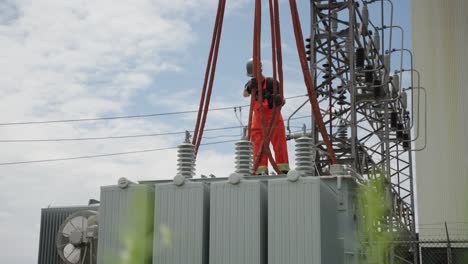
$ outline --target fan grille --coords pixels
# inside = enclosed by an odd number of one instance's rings
[[[60,226],[68,216],[78,211],[85,210],[98,210],[98,206],[76,206],[72,207],[57,207],[45,208],[41,209],[41,221],[40,234],[38,258],[38,264],[64,264],[60,257],[57,253],[56,242],[56,238],[58,230]]]
[[[58,231],[56,238],[56,245],[59,255],[65,264],[90,263],[89,259],[95,259],[96,248],[96,243],[95,238],[88,238],[87,235],[88,227],[90,227],[90,221],[97,225],[97,212],[90,210],[82,210],[84,211],[79,211],[71,215],[63,222]]]

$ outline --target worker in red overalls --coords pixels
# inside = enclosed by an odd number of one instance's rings
[[[253,109],[253,114],[251,130],[251,138],[253,145],[254,159],[255,161],[261,149],[263,142],[263,137],[260,114],[260,104],[263,104],[263,109],[265,124],[267,127],[272,117],[275,96],[273,93],[273,87],[274,79],[268,77],[264,78],[262,74],[263,103],[258,101],[258,94],[254,95],[256,99],[255,98]],[[275,160],[280,170],[285,174],[289,171],[288,153],[286,141],[286,137],[284,123],[281,113],[278,113],[276,123],[273,124],[275,127],[272,134],[271,141],[274,151]],[[250,81],[246,83],[243,93],[244,98],[250,96],[254,87],[257,87],[257,80],[253,76],[253,61],[251,58],[247,64],[247,76],[251,77]],[[261,158],[257,171],[254,173],[257,175],[268,175],[268,157],[265,150]],[[279,83],[276,84],[279,90]],[[283,97],[282,104],[285,102]]]

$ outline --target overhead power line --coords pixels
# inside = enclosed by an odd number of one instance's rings
[[[177,149],[177,147],[168,147],[164,148],[157,148],[140,150],[121,152],[103,154],[91,155],[80,156],[64,158],[45,159],[24,161],[8,162],[0,163],[0,166],[17,165],[26,164],[39,163],[43,163],[63,161],[86,159],[105,157],[118,156],[134,154],[138,154],[151,152],[155,152],[167,150]],[[199,145],[212,145],[228,143],[236,142],[239,140],[237,139],[233,140],[229,140],[212,142],[203,143]],[[224,137],[233,137],[239,135],[226,135],[222,136],[209,137],[212,139]],[[301,130],[293,132],[296,133],[301,132]]]
[[[186,111],[178,111],[172,112],[156,113],[136,115],[115,116],[109,117],[82,118],[72,119],[50,120],[34,121],[12,122],[0,123],[0,126],[29,125],[45,124],[62,123],[82,122],[99,121],[113,120],[124,119],[130,119],[145,118],[162,116],[179,115],[181,114],[196,113],[199,111],[197,110],[188,110]],[[209,111],[219,111],[232,109],[235,107],[249,107],[249,105],[242,105],[238,106],[234,106],[215,108],[209,109]],[[286,98],[284,99],[291,99],[303,97],[308,95],[299,95]]]
[[[37,139],[0,139],[0,143],[28,143],[51,142],[79,141],[109,140],[120,139],[137,138],[154,137],[163,136],[180,135],[184,135],[187,131],[178,131],[174,132],[151,133],[145,134],[126,135],[114,136],[91,137],[73,138],[59,138]],[[218,131],[234,129],[239,129],[243,127],[239,126],[228,126],[230,127],[212,128],[206,129],[203,131]],[[240,137],[240,133],[235,135],[230,135],[208,136],[204,136],[205,139],[210,139],[228,137],[233,137],[237,136]],[[311,117],[311,115],[294,118],[290,118],[293,120]],[[294,127],[293,125],[289,127]],[[193,132],[192,130],[188,132]]]
[[[42,159],[36,160],[21,161],[13,162],[8,162],[0,163],[0,166],[17,165],[26,164],[39,163],[43,163],[63,161],[77,160],[86,159],[106,157],[117,156],[146,153],[153,152],[168,150],[177,149],[177,147],[167,147],[163,148],[159,148],[147,149],[131,151],[121,152],[102,154],[92,155],[80,156],[64,158]],[[235,140],[231,140],[212,142],[200,144],[203,145],[213,145],[234,142],[238,141],[237,139]]]
[[[157,113],[147,114],[135,115],[119,116],[107,117],[87,118],[69,119],[55,120],[33,121],[18,122],[0,123],[0,126],[26,125],[41,124],[64,123],[78,122],[101,121],[109,120],[124,119],[149,118],[147,117],[167,116],[185,114],[198,112],[198,110],[190,110],[186,111],[179,111],[173,112]],[[211,111],[216,111],[232,109],[234,107],[223,107],[221,108],[215,108],[209,110]],[[236,107],[245,107],[246,105],[241,106]]]
[[[154,137],[160,136],[177,135],[181,135],[186,133],[186,131],[179,131],[175,132],[154,133],[144,134],[129,135],[115,136],[92,137],[74,138],[66,138],[44,139],[10,139],[0,140],[0,143],[18,143],[25,142],[23,143],[42,142],[50,142],[73,141],[82,141],[99,140],[122,139],[131,138]],[[232,127],[213,128],[209,129],[205,129],[205,131],[219,131],[224,130],[237,129],[242,128],[239,126],[230,126]],[[209,137],[204,137],[207,138]]]
[[[186,131],[178,131],[174,132],[151,133],[145,134],[126,135],[114,136],[91,137],[73,138],[59,138],[37,139],[0,139],[0,143],[27,143],[50,142],[54,142],[77,141],[84,141],[103,140],[124,139],[133,138],[156,137],[160,136],[181,135],[185,134]],[[234,129],[239,129],[243,127],[239,126],[228,126],[230,127],[213,128],[205,129],[205,131],[218,131]],[[206,139],[211,139],[225,137],[231,137],[231,135],[228,136],[224,135],[219,136],[213,136],[203,137]],[[304,118],[311,117],[311,115],[306,115],[308,116],[303,116],[291,118],[291,120],[303,119]],[[232,135],[233,138],[236,135]],[[289,127],[294,127],[293,125]],[[192,130],[188,132],[193,132]]]

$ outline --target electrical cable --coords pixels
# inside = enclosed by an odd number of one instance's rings
[[[205,135],[204,139],[209,139],[224,138],[232,138],[236,137],[238,138],[242,137],[238,134],[233,134],[229,135],[222,135],[207,137]]]
[[[167,147],[165,148],[159,148],[147,149],[131,151],[121,152],[102,154],[92,155],[80,156],[64,158],[44,159],[36,160],[21,161],[13,162],[8,162],[0,163],[0,166],[17,165],[23,164],[42,163],[62,161],[76,160],[85,159],[98,158],[103,157],[118,156],[143,153],[154,152],[160,151],[167,150],[177,149],[179,147]],[[235,140],[231,140],[212,142],[204,143],[200,145],[213,145],[234,142],[238,141],[237,139]]]
[[[82,141],[105,140],[123,139],[132,138],[137,138],[152,137],[163,136],[178,135],[182,135],[186,133],[186,131],[177,131],[175,132],[152,133],[146,134],[125,135],[117,136],[111,136],[93,137],[71,138],[60,138],[38,139],[0,139],[0,143],[26,143],[47,142],[55,142],[78,141]],[[228,126],[230,127],[210,128],[204,130],[208,132],[213,131],[218,131],[234,129],[243,128],[243,126]],[[310,115],[306,116],[302,116],[290,119],[293,120],[306,118],[312,116]],[[204,137],[208,139],[216,138],[222,136],[215,136],[211,137]],[[192,130],[188,132],[193,132]]]
[[[127,119],[144,118],[162,116],[176,115],[192,113],[197,113],[197,110],[188,110],[186,111],[169,112],[135,115],[120,116],[108,117],[86,118],[69,119],[57,120],[33,121],[16,122],[0,123],[0,126],[25,125],[41,124],[60,123],[80,122],[99,121],[110,120],[123,119]],[[209,110],[211,111],[228,110],[233,108],[231,107],[222,107],[220,108],[215,108]],[[249,105],[242,105],[241,107],[246,107]]]
[[[234,112],[235,116],[241,127],[244,127],[242,120],[242,111],[241,109],[243,108],[239,107],[239,116],[237,113],[237,107],[234,107]]]
[[[18,139],[0,140],[0,143],[10,143],[33,142],[50,142],[73,141],[84,141],[97,140],[118,139],[133,138],[150,137],[185,134],[187,131],[178,131],[176,132],[153,133],[147,134],[128,135],[116,136],[93,137],[73,138],[67,138],[45,139]],[[241,126],[232,126],[230,127],[215,128],[209,129],[205,129],[205,131],[216,131],[234,129],[241,128]],[[194,131],[189,131],[192,132]]]
[[[155,113],[136,115],[117,116],[105,117],[84,118],[68,119],[50,120],[32,121],[10,122],[0,123],[0,126],[29,125],[42,124],[63,123],[80,122],[103,121],[109,120],[128,119],[147,118],[152,117],[165,116],[186,114],[193,113],[197,113],[199,110],[188,110],[184,111],[167,112],[159,113]],[[241,108],[244,107],[248,107],[251,105],[241,105],[237,106],[233,106],[216,108],[209,109],[209,111],[216,111],[229,110],[234,108],[232,107],[237,107]],[[291,99],[300,98],[308,95],[298,95],[286,98],[287,99]]]

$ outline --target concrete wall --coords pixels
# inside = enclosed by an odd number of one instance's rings
[[[415,66],[422,74],[421,85],[428,89],[428,145],[425,151],[416,153],[418,225],[422,239],[432,239],[445,237],[443,223],[447,221],[451,238],[468,239],[468,201],[468,140],[468,86],[468,0],[412,0],[412,38]],[[421,146],[423,142],[419,140],[415,147]],[[421,126],[421,132],[425,131]]]

